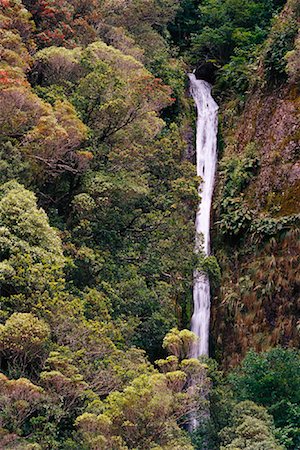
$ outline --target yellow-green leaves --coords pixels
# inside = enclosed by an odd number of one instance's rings
[[[6,321],[5,325],[0,325],[0,355],[6,358],[8,366],[13,374],[21,374],[28,369],[28,365],[33,363],[38,364],[45,355],[46,346],[50,337],[50,331],[49,327],[44,321],[37,318],[29,313],[15,313]]]
[[[190,331],[185,329],[180,331],[176,328],[173,328],[165,337],[163,341],[163,347],[166,348],[168,352],[182,359],[188,357],[191,351],[192,345],[197,342],[197,337],[194,333]]]
[[[136,449],[147,450],[153,448],[179,448],[179,442],[185,442],[181,449],[192,449],[184,433],[178,426],[175,420],[182,420],[191,406],[187,400],[187,395],[180,393],[180,388],[186,376],[181,372],[175,372],[167,376],[162,374],[144,375],[137,378],[122,392],[112,392],[101,405],[102,412],[98,415],[94,413],[85,413],[75,421],[85,442],[94,450],[99,449],[111,450],[118,449]],[[100,442],[101,439],[104,446],[97,447],[94,442]]]
[[[61,242],[55,230],[50,227],[47,216],[43,210],[37,207],[35,195],[16,182],[10,182],[1,186],[0,193],[0,257],[1,261],[0,272],[1,281],[0,286],[0,296],[5,296],[5,302],[9,309],[13,307],[14,296],[23,295],[23,300],[19,298],[13,308],[25,311],[27,299],[37,296],[47,290],[51,293],[58,285],[63,286],[62,280],[64,261]]]

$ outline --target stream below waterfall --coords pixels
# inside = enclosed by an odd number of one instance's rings
[[[217,158],[218,106],[211,95],[211,90],[212,86],[207,82],[203,80],[198,80],[194,74],[189,74],[190,82],[190,90],[191,94],[194,99],[197,109],[196,150],[197,175],[201,177],[201,181],[199,187],[199,192],[200,200],[196,216],[195,229],[196,227],[195,252],[198,253],[203,252],[207,257],[210,253],[210,218],[212,198],[213,195]],[[209,355],[209,335],[210,313],[210,285],[208,276],[195,268],[194,275],[193,300],[194,304],[194,310],[191,322],[191,330],[199,337],[199,341],[193,347],[191,356],[196,358],[202,355]]]

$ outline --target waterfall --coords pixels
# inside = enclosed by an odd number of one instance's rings
[[[199,186],[199,194],[201,197],[196,216],[196,237],[195,252],[198,253],[202,251],[206,255],[210,255],[210,214],[214,185],[217,157],[218,106],[211,95],[211,85],[207,82],[203,80],[197,80],[195,74],[189,74],[190,82],[190,92],[196,104],[197,110],[196,156],[197,162],[197,174],[202,180]],[[198,343],[193,347],[191,356],[196,358],[201,355],[209,355],[209,334],[210,312],[210,285],[208,277],[206,274],[196,269],[194,272],[194,285],[193,292],[194,310],[191,322],[191,330],[200,338]]]

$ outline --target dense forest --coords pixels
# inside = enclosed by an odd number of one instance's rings
[[[0,0],[0,441],[0,450],[300,450],[300,363],[299,276],[300,168],[299,164],[300,114],[300,0]],[[195,171],[195,130],[196,112],[187,75],[191,71],[213,85],[213,95],[219,106],[218,163],[211,217],[212,255],[194,254],[195,217],[199,199],[198,188],[200,180]],[[189,330],[193,306],[193,271],[196,267],[209,276],[212,302],[209,357],[191,358],[191,349],[198,337]]]

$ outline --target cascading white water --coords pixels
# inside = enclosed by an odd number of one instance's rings
[[[193,97],[197,107],[197,123],[196,146],[197,174],[202,180],[199,187],[199,194],[201,198],[196,216],[196,236],[195,253],[203,251],[205,255],[210,255],[210,212],[213,193],[217,158],[218,106],[211,95],[211,85],[207,82],[203,80],[197,80],[195,74],[189,74],[190,82],[190,91]],[[209,355],[209,334],[210,312],[210,286],[208,276],[201,271],[195,270],[194,275],[194,285],[193,292],[194,310],[191,322],[191,329],[199,338],[199,342],[194,345],[191,356],[196,358],[201,355]]]

